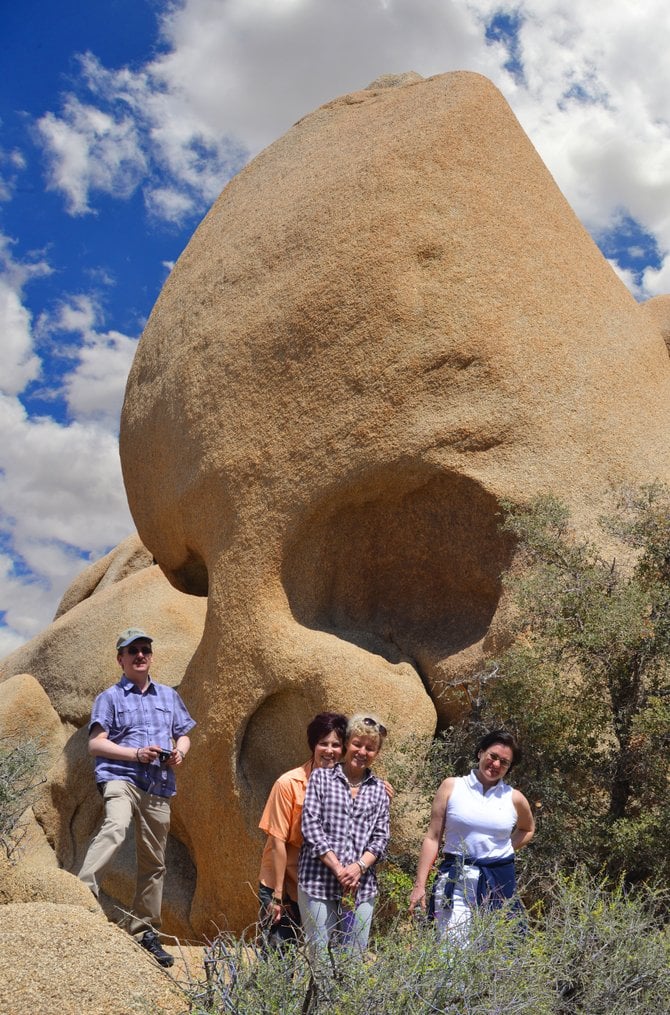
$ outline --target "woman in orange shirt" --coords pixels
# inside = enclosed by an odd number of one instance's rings
[[[297,901],[297,868],[298,856],[302,843],[301,818],[308,778],[315,768],[331,768],[341,759],[348,719],[340,713],[324,712],[314,716],[307,728],[307,738],[311,753],[310,761],[281,775],[274,783],[258,826],[268,835],[261,862],[259,893],[260,908],[259,921],[262,934],[267,944],[274,947],[295,939],[296,929],[301,924]]]

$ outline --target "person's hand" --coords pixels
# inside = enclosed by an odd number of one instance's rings
[[[355,862],[341,868],[337,875],[338,880],[342,887],[348,890],[355,890],[358,886],[362,873],[359,864]]]
[[[383,780],[383,784],[390,801],[394,799],[395,794],[395,790],[391,783],[387,780]]]
[[[174,748],[171,753],[170,757],[166,763],[169,767],[174,767],[178,766],[182,763],[184,759],[184,755],[182,751],[178,748]]]
[[[411,915],[414,912],[418,904],[424,913],[426,910],[426,893],[425,888],[421,888],[415,885],[410,896],[409,911]]]
[[[274,898],[272,898],[266,907],[266,911],[273,925],[281,920],[282,916],[283,907],[282,903]]]
[[[158,757],[162,749],[160,746],[154,745],[140,747],[136,751],[136,757],[139,762],[143,764],[149,764],[155,761]]]

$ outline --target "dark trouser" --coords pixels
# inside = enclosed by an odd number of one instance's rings
[[[263,884],[259,884],[258,894],[259,898],[259,929],[265,946],[271,948],[280,948],[290,943],[294,943],[298,940],[300,932],[300,914],[297,902],[285,898],[281,919],[277,923],[272,923],[267,911],[273,897],[273,890]]]

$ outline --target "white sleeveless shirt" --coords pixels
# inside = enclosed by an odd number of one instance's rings
[[[469,775],[456,778],[447,806],[445,818],[444,852],[462,855],[478,859],[498,859],[514,854],[510,836],[517,822],[517,813],[512,800],[513,788],[501,780],[486,791],[473,769]]]

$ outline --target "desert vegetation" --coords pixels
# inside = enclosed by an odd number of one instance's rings
[[[22,836],[21,816],[29,805],[34,791],[44,779],[37,774],[40,749],[33,740],[23,741],[17,738],[1,738],[0,743],[0,850],[8,860],[19,850]]]
[[[328,1013],[343,1015],[359,1010],[380,1015],[408,1012],[424,1015],[437,1012],[452,1015],[614,1015],[668,1010],[670,1003],[670,940],[662,925],[668,899],[665,892],[641,885],[633,892],[601,883],[582,868],[566,876],[558,875],[545,884],[544,900],[529,911],[529,927],[524,931],[502,911],[477,913],[469,946],[437,945],[432,927],[400,916],[385,927],[365,961],[351,961],[333,952],[330,978],[316,977],[303,947],[263,955],[254,945],[223,934],[208,946],[205,963],[208,978],[187,988],[194,1013],[232,1013],[236,1015]]]

